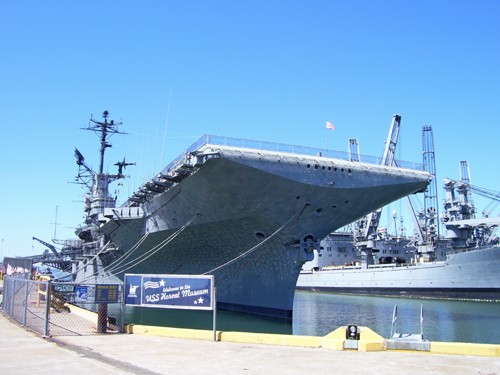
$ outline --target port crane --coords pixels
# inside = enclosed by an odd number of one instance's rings
[[[410,207],[410,213],[412,214],[415,224],[417,239],[416,241],[417,251],[423,258],[430,259],[434,258],[435,246],[435,242],[440,238],[438,220],[439,215],[436,179],[436,173],[434,144],[432,130],[432,126],[426,125],[422,129],[422,142],[423,162],[424,170],[428,172],[432,177],[428,187],[424,192],[424,208],[417,213],[413,203],[408,195],[406,199]],[[356,244],[361,251],[362,265],[366,259],[367,264],[371,264],[372,260],[371,251],[375,250],[375,244],[378,237],[378,228],[381,217],[382,207],[355,223],[356,228]],[[397,165],[395,158],[396,148],[399,134],[401,119],[400,115],[394,115],[380,165]]]
[[[33,237],[32,239],[37,241],[45,246],[52,251],[56,258],[61,258],[61,256],[55,246],[40,239],[36,237]]]
[[[439,216],[439,210],[437,188],[434,144],[432,126],[425,124],[422,128],[422,150],[424,170],[430,173],[432,178],[427,188],[424,192],[424,208],[417,211],[415,205],[409,196],[405,197],[410,208],[409,211],[412,216],[415,226],[416,241],[417,253],[426,260],[434,259],[435,255],[436,242],[440,237],[439,223],[437,219]]]

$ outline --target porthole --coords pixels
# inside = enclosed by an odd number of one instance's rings
[[[260,232],[256,232],[255,234],[256,238],[260,241],[264,240],[266,237],[266,235],[264,233]]]

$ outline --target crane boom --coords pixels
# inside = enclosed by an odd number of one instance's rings
[[[462,178],[461,181],[454,180],[449,178],[446,180],[460,187],[464,190],[469,190],[474,193],[491,200],[489,204],[485,208],[482,212],[485,217],[488,217],[492,210],[500,201],[500,192],[495,191],[470,184],[470,180]]]
[[[33,237],[33,240],[35,240],[39,242],[47,247],[53,252],[56,257],[60,257],[60,255],[55,246],[42,240],[35,237]]]
[[[380,163],[381,165],[392,166],[395,161],[395,157],[396,147],[399,135],[400,126],[401,122],[401,115],[395,114],[392,120],[388,136],[386,141],[385,146],[384,152]],[[381,208],[367,215],[365,220],[363,231],[361,234],[361,240],[367,240],[371,236],[375,234],[378,228],[381,217]]]

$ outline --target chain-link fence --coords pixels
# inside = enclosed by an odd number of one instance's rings
[[[123,332],[124,318],[124,308],[122,288],[122,284],[81,284],[65,282],[37,281],[14,277],[6,277],[4,281],[3,300],[2,308],[10,317],[33,331],[46,336],[109,334]]]

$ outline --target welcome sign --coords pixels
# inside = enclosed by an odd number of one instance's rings
[[[214,280],[213,275],[160,275],[138,274],[125,274],[124,285],[125,283],[125,304],[134,306],[166,308],[206,310],[214,310]]]

